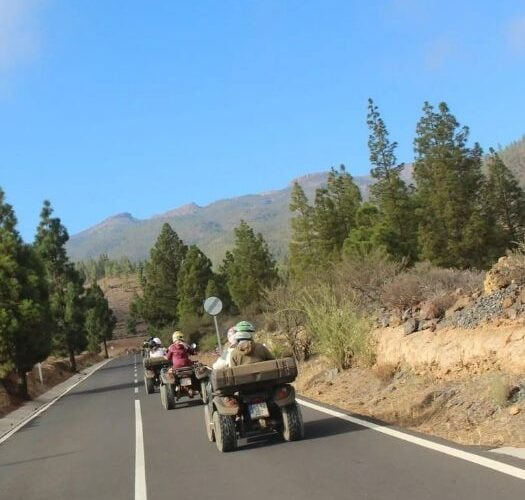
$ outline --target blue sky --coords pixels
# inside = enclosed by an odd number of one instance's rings
[[[142,219],[192,201],[203,204],[222,198],[284,187],[294,177],[344,163],[354,175],[368,173],[366,101],[370,95],[379,106],[393,139],[399,141],[398,160],[410,162],[415,127],[424,101],[446,101],[461,123],[471,126],[471,137],[486,149],[520,138],[525,132],[525,1],[521,0],[372,0],[368,1],[302,0],[0,0],[0,185],[15,208],[23,237],[31,241],[42,202],[47,197],[72,234],[113,214],[127,210]]]

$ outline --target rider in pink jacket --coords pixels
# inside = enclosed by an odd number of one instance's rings
[[[180,332],[177,331],[172,335],[173,343],[169,348],[166,356],[168,360],[172,362],[173,369],[181,368],[187,366],[191,366],[193,363],[189,357],[189,355],[195,354],[195,350],[190,346],[184,342],[184,335]]]

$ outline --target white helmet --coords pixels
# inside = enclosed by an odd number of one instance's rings
[[[162,340],[161,342],[160,338],[157,337],[153,339],[153,342],[158,346],[162,346]]]

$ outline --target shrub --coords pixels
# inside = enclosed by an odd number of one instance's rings
[[[315,289],[314,293],[306,294],[303,300],[303,307],[307,317],[307,328],[314,339],[317,350],[324,355],[337,367],[341,369],[348,368],[356,363],[361,363],[369,366],[373,364],[375,356],[371,335],[372,324],[356,309],[355,304],[346,298],[338,299],[332,288],[325,285]]]
[[[404,310],[415,305],[424,299],[418,277],[410,271],[399,276],[393,281],[385,285],[382,292],[381,299],[383,305],[390,309]]]
[[[281,285],[266,293],[266,304],[267,308],[266,317],[266,324],[270,324],[271,327],[268,331],[280,331],[284,337],[286,345],[296,358],[302,361],[306,360],[310,357],[313,339],[304,328],[306,321],[306,315],[303,309],[301,301],[304,294],[304,288],[296,284],[290,284],[286,285]],[[276,325],[271,325],[272,321]]]

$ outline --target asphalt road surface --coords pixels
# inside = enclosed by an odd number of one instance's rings
[[[435,499],[488,500],[525,500],[525,481],[507,474],[345,421],[319,411],[303,407],[306,435],[303,441],[286,444],[276,436],[244,444],[232,453],[221,454],[206,438],[203,421],[203,408],[196,400],[183,408],[167,411],[161,406],[159,394],[147,395],[143,388],[141,362],[132,356],[111,361],[0,445],[0,498],[13,500],[156,499],[302,499],[371,499],[414,500]],[[497,457],[492,459],[523,468],[523,462]]]

